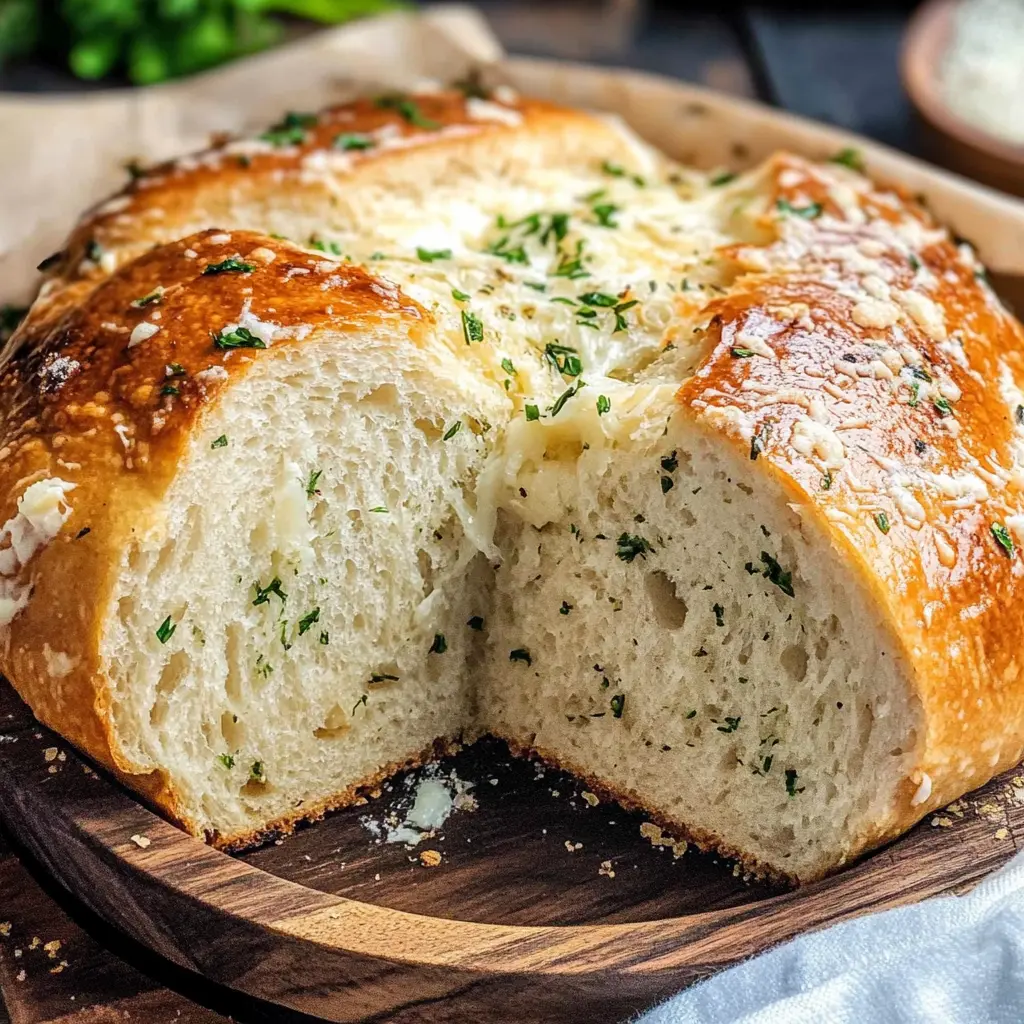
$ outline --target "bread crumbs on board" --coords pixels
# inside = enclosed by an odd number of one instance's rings
[[[429,849],[419,852],[419,859],[424,867],[431,868],[439,866],[442,861],[442,854],[436,850]]]

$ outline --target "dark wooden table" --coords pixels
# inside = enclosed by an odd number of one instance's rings
[[[917,149],[912,116],[899,82],[897,59],[900,35],[912,4],[868,5],[810,5],[803,7],[736,6],[721,14],[722,6],[633,0],[552,0],[543,4],[500,0],[484,0],[479,4],[510,51],[646,69],[754,97],[821,120],[828,121],[913,152]],[[149,1024],[281,1020],[223,990],[199,982],[113,932],[49,882],[27,858],[21,858],[0,838],[0,1024],[54,1024],[73,1021],[94,1024],[133,1021]],[[0,72],[0,89],[48,90],[64,83],[61,76],[47,69],[26,67]]]

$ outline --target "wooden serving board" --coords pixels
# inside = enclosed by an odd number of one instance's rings
[[[564,774],[512,759],[500,744],[485,740],[442,764],[473,786],[477,809],[455,811],[440,833],[414,850],[378,842],[360,819],[380,820],[408,799],[409,785],[400,777],[367,805],[341,811],[285,840],[235,857],[218,852],[171,826],[37,722],[8,684],[0,680],[0,798],[5,823],[15,839],[88,908],[141,944],[178,965],[278,1008],[274,1020],[293,1019],[290,1010],[333,1022],[619,1021],[725,966],[810,929],[941,893],[962,893],[1011,856],[1024,829],[1024,777],[1008,774],[834,878],[790,892],[737,878],[731,864],[691,850],[677,857],[670,846],[656,847],[641,835],[642,817],[584,797],[579,784]],[[437,867],[425,867],[417,856],[418,849],[436,850],[443,858]]]

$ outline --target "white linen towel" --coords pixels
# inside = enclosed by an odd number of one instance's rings
[[[1020,854],[964,897],[943,897],[847,922],[797,939],[701,982],[641,1017],[638,1024],[938,1024],[1021,1024],[1024,1020],[1024,854]]]

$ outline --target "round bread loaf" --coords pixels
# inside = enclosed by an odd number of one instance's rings
[[[0,666],[39,717],[195,834],[237,848],[353,800],[361,789],[451,741],[489,733],[567,769],[678,834],[739,858],[751,870],[807,881],[834,869],[1018,761],[1024,748],[1024,696],[1013,607],[1022,590],[1024,407],[1021,328],[992,294],[971,249],[935,226],[919,205],[861,175],[851,154],[821,165],[784,153],[742,176],[701,174],[672,165],[616,121],[498,92],[485,98],[451,91],[363,100],[316,115],[290,114],[256,140],[234,141],[146,173],[85,217],[51,261],[37,301],[2,355]]]

